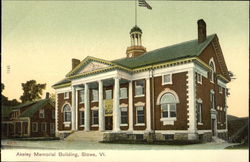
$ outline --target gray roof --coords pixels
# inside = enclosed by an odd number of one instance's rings
[[[169,46],[147,52],[145,54],[132,58],[124,58],[116,60],[113,60],[112,62],[125,67],[132,69],[141,67],[149,65],[157,64],[159,63],[171,61],[179,59],[192,57],[199,56],[201,53],[213,39],[216,35],[217,34],[212,34],[214,35],[209,35],[205,41],[199,44],[197,39]]]

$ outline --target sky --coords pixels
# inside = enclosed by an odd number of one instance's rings
[[[63,78],[71,69],[71,59],[76,58],[82,60],[87,56],[91,56],[108,60],[118,59],[126,56],[125,52],[130,43],[129,31],[135,25],[134,18],[134,12],[135,8],[134,1],[24,1],[2,1],[2,60],[1,69],[2,81],[5,86],[4,95],[11,99],[18,99],[22,94],[22,89],[21,84],[29,80],[34,79],[39,83],[47,83],[45,92],[55,93],[51,86]],[[197,20],[203,18],[206,22],[208,35],[216,33],[218,35],[220,43],[228,69],[234,73],[237,78],[227,85],[231,94],[228,98],[229,114],[241,117],[248,116],[248,105],[249,51],[249,2],[215,1],[211,2],[181,1],[148,1],[153,9],[149,10],[142,7],[138,7],[138,26],[143,30],[142,43],[148,51],[197,38]],[[7,67],[10,67],[9,72]]]

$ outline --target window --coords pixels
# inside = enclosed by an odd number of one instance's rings
[[[196,79],[197,83],[203,84],[202,83],[202,75],[198,73],[196,73]]]
[[[197,121],[198,123],[202,123],[202,103],[198,102],[196,103],[197,111]]]
[[[139,81],[135,81],[135,96],[140,96],[144,95],[144,83],[145,85],[144,80],[137,80]]]
[[[64,99],[68,99],[69,97],[69,92],[65,92],[64,95]]]
[[[98,110],[93,110],[92,113],[92,125],[98,125],[99,121],[98,123]]]
[[[46,132],[47,127],[45,126],[47,126],[46,123],[47,122],[42,122],[41,125],[41,130],[42,132]]]
[[[128,114],[127,107],[121,107],[121,124],[127,124],[128,122]]]
[[[53,134],[55,133],[55,124],[54,123],[50,123],[50,133]]]
[[[212,90],[210,93],[210,105],[212,109],[215,109],[215,105],[214,92]]]
[[[44,118],[45,116],[45,114],[44,109],[40,109],[42,110],[39,110],[39,118]]]
[[[94,89],[92,91],[92,102],[94,102],[98,101],[98,90]]]
[[[71,122],[71,109],[69,105],[67,105],[69,104],[65,105],[63,109],[64,113],[64,122]]]
[[[32,132],[38,132],[38,123],[37,122],[33,122],[32,125]]]
[[[85,121],[85,115],[84,111],[80,111],[80,125],[83,126]]]
[[[84,103],[84,99],[85,95],[84,94],[84,90],[80,90],[79,93],[80,96],[79,101],[80,103]]]
[[[211,66],[210,75],[210,81],[214,83],[214,78],[215,80],[214,76],[215,70],[214,62],[212,59],[209,64],[210,68]]]
[[[124,99],[127,98],[127,88],[120,88],[120,99]]]
[[[141,124],[143,123],[144,125],[144,107],[143,106],[140,106],[136,107],[136,123]]]
[[[166,93],[161,97],[160,104],[161,104],[162,116],[161,114],[162,118],[175,118],[176,116],[176,103],[177,103],[176,99],[174,95],[170,93]]]
[[[219,87],[219,93],[222,94],[223,93],[223,89],[220,85]]]
[[[108,99],[112,99],[112,90],[106,90],[105,93],[105,98]]]
[[[165,84],[172,84],[172,74],[165,74],[167,75],[163,75],[163,84],[162,82],[163,86]]]
[[[55,110],[52,110],[52,119],[55,119]]]

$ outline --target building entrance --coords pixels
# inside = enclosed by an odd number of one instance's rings
[[[105,130],[112,130],[113,128],[113,117],[111,116],[106,116],[105,119]]]

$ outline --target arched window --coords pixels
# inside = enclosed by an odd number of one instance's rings
[[[161,97],[160,101],[162,116],[162,118],[171,118],[176,117],[176,105],[177,101],[175,97],[172,93],[166,93]]]
[[[64,118],[64,122],[71,122],[71,109],[69,105],[67,103],[63,108]]]
[[[210,75],[210,81],[213,82],[214,82],[214,76],[215,70],[216,72],[215,65],[213,59],[214,58],[210,59],[209,64],[210,68],[211,66]]]

